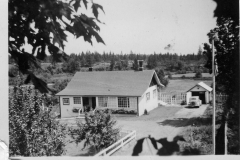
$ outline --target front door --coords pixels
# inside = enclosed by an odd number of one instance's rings
[[[81,98],[83,99],[83,106],[85,106],[89,105],[89,99],[90,98],[86,97]]]
[[[96,97],[92,97],[92,109],[94,110],[96,107]]]

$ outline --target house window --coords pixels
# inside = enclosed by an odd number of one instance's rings
[[[69,98],[63,98],[63,105],[69,105]]]
[[[153,92],[153,98],[156,98],[156,89],[154,89]]]
[[[149,92],[147,93],[146,94],[146,101],[150,100],[150,92]]]
[[[98,102],[100,107],[107,107],[108,99],[108,97],[98,97]]]
[[[81,97],[73,97],[74,103],[75,104],[81,104]]]
[[[129,98],[127,97],[118,97],[118,107],[121,108],[129,108]]]

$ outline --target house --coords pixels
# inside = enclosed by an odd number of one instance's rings
[[[150,111],[158,106],[158,86],[163,86],[154,70],[144,70],[140,71],[112,71],[90,72],[77,72],[69,83],[65,89],[55,95],[59,96],[61,112],[61,117],[71,117],[75,114],[71,111],[75,108],[81,109],[85,106],[89,106],[93,109],[117,109],[132,110],[136,111],[137,115],[140,116],[144,114],[144,110]]]
[[[212,99],[212,88],[208,86],[208,85],[203,82],[200,82],[187,91],[186,97],[187,105],[189,102],[189,98],[193,96],[199,96],[199,99],[202,100],[202,104],[206,104],[210,102]]]

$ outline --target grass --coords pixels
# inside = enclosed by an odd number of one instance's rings
[[[181,107],[160,107],[156,108],[148,113],[149,115],[136,116],[126,117],[116,117],[117,120],[132,121],[153,121],[162,119],[166,119],[170,117],[174,116],[175,113],[179,111],[179,110],[183,108]]]
[[[184,75],[186,77],[195,77],[195,74],[197,73],[187,73],[185,74],[175,74],[171,76],[174,77],[179,78],[182,77]],[[212,77],[212,74],[206,73],[202,73],[202,77]]]
[[[190,89],[198,83],[201,82],[203,82],[210,86],[211,86],[212,81],[207,81],[195,80],[185,79],[181,80],[182,79],[178,80],[170,80],[168,86],[165,88],[163,88],[162,92],[177,93],[181,92],[185,92]]]
[[[74,140],[70,137],[72,136],[67,135],[65,140],[66,142],[65,141],[66,147],[66,154],[64,155],[69,156],[93,156],[98,153],[96,153],[94,148],[90,146],[89,146],[85,148],[84,147],[84,141],[81,142],[77,144],[75,142],[71,142]],[[119,139],[119,140],[128,134],[124,132],[121,132]]]

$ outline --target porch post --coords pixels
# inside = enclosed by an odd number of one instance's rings
[[[98,97],[96,95],[96,108],[100,107],[98,105]]]
[[[137,97],[137,114],[139,117],[139,99],[138,101],[139,97]]]

